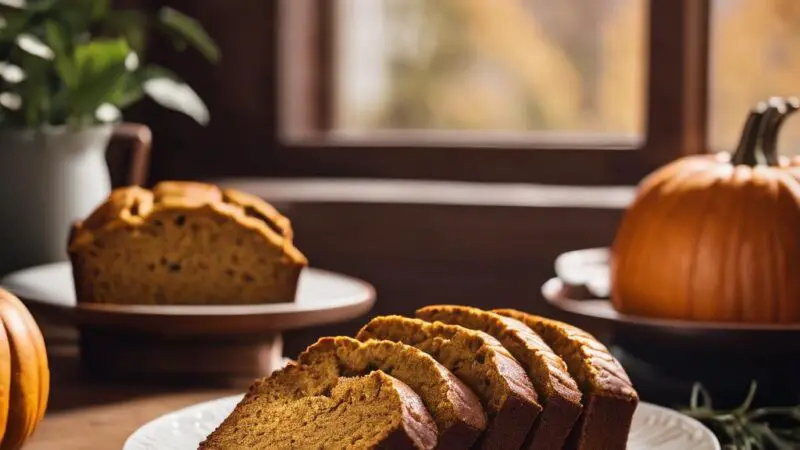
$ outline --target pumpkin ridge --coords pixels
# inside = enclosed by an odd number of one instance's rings
[[[38,414],[38,368],[35,360],[37,356],[25,339],[28,333],[27,327],[18,311],[8,302],[0,301],[0,310],[9,341],[11,368],[11,386],[9,398],[9,414],[4,439],[0,446],[0,450],[13,450],[18,449],[28,436],[29,431]],[[32,373],[36,374],[35,384],[25,377]]]
[[[741,261],[741,253],[743,236],[746,236],[746,221],[736,219],[743,217],[747,217],[746,210],[746,203],[733,198],[730,206],[732,219],[729,223],[733,230],[728,235],[728,245],[725,247],[730,249],[732,253],[724,255],[724,262],[717,267],[722,271],[721,278],[726,274],[738,274],[737,261]],[[723,283],[722,296],[722,300],[726,301],[724,308],[729,309],[730,318],[732,321],[741,320],[741,315],[738,304],[740,303],[739,293],[742,289],[741,285],[742,281],[738,275],[735,280],[731,280],[727,283]],[[750,168],[734,166],[734,171],[730,181],[738,186],[748,181],[744,174],[749,173]]]
[[[757,254],[762,255],[756,268],[760,273],[757,279],[762,282],[756,286],[757,294],[754,298],[767,299],[773,299],[769,308],[763,308],[763,301],[759,301],[756,305],[752,302],[748,304],[746,309],[748,317],[744,320],[752,321],[755,315],[755,320],[761,322],[768,322],[773,318],[772,307],[778,301],[774,287],[773,248],[770,236],[772,226],[757,235],[755,240],[760,250]],[[770,221],[772,212],[768,206],[772,196],[768,175],[765,170],[758,170],[755,174],[760,182],[756,187],[755,192],[757,200],[755,202],[757,214],[753,214],[754,218],[758,218],[760,222]],[[760,167],[756,169],[764,169]]]
[[[748,236],[753,236],[752,223],[753,216],[757,216],[757,212],[751,207],[757,198],[752,194],[752,189],[750,185],[753,181],[754,174],[751,168],[744,168],[740,170],[742,174],[748,174],[750,178],[743,178],[743,183],[745,187],[740,198],[742,205],[742,218],[741,225],[743,238],[739,246],[739,254],[737,259],[738,265],[734,274],[737,287],[736,291],[738,294],[735,298],[736,319],[739,321],[746,320],[746,299],[755,295],[753,287],[753,277],[757,274],[751,273],[750,261],[755,257],[752,253],[752,237],[748,245]]]
[[[613,291],[612,300],[618,309],[624,309],[630,300],[632,286],[635,295],[639,289],[639,270],[641,266],[641,244],[650,242],[654,231],[651,223],[658,223],[657,217],[653,217],[646,214],[650,208],[641,207],[634,210],[626,211],[613,245],[612,260],[617,267],[613,269],[611,275],[615,278],[617,273],[629,273],[628,280],[633,280],[635,285],[628,281],[623,286],[613,278],[611,283]],[[640,205],[665,202],[663,198],[671,181],[681,182],[699,171],[706,169],[707,165],[698,159],[693,159],[694,166],[689,170],[678,173],[672,177],[664,175],[660,177],[658,173],[649,176],[645,183],[649,183],[649,188],[644,190],[644,194],[640,200]],[[660,217],[659,212],[655,214]],[[666,170],[670,170],[669,166]]]
[[[775,221],[774,227],[778,248],[778,254],[783,257],[782,265],[779,269],[783,275],[781,297],[782,301],[779,306],[779,322],[791,322],[800,316],[800,311],[795,300],[788,293],[797,291],[797,287],[790,286],[800,284],[800,279],[786,275],[800,272],[798,265],[800,258],[800,243],[798,243],[798,234],[794,232],[784,233],[780,227],[784,226],[789,230],[796,230],[800,228],[800,217],[795,210],[791,215],[792,221],[788,224],[782,221]],[[795,176],[786,172],[778,172],[778,187],[776,209],[782,210],[781,205],[788,201],[791,204],[796,204],[796,198],[800,198],[800,184]],[[781,249],[794,249],[792,256],[787,258]],[[792,236],[794,240],[787,243],[786,238]]]
[[[688,316],[703,320],[708,320],[721,313],[727,319],[733,316],[728,307],[727,285],[725,263],[731,260],[730,253],[735,251],[739,233],[738,209],[739,203],[734,195],[730,195],[737,176],[737,169],[731,166],[726,166],[725,171],[716,174],[715,183],[709,186],[703,212],[698,220],[699,226],[696,242],[690,246],[695,252],[692,261],[691,275],[687,284]],[[722,312],[715,312],[703,298],[714,297],[721,306]],[[718,255],[719,263],[709,262],[708,251]],[[698,279],[704,281],[698,284]],[[735,230],[728,232],[731,227]]]
[[[725,248],[730,248],[731,252],[725,254],[725,261],[730,267],[720,263],[719,267],[722,271],[721,278],[725,279],[725,274],[739,273],[735,263],[741,259],[742,242],[746,234],[746,221],[740,219],[747,216],[747,205],[736,197],[732,195],[730,224],[733,228],[732,232],[728,234],[728,244]],[[735,279],[723,284],[722,296],[723,308],[726,308],[731,321],[741,320],[739,293],[741,292],[741,276]],[[741,189],[741,185],[748,182],[747,176],[751,173],[749,167],[743,167],[733,166],[733,173],[730,181]]]
[[[776,229],[777,224],[776,213],[779,214],[777,210],[777,201],[773,201],[766,204],[771,222],[768,232],[765,233],[769,250],[769,254],[767,258],[768,266],[766,269],[775,282],[771,283],[771,291],[776,301],[771,302],[771,316],[770,321],[776,323],[780,323],[780,306],[784,300],[783,286],[785,285],[784,273],[781,269],[782,255]],[[767,178],[770,197],[777,198],[777,192],[779,189],[779,180],[770,173]]]
[[[16,306],[19,313],[28,330],[28,336],[32,339],[35,350],[38,355],[45,355],[44,357],[36,358],[39,377],[39,392],[37,406],[38,404],[36,419],[33,423],[30,431],[28,435],[32,434],[44,416],[49,398],[49,382],[50,376],[48,362],[46,356],[47,353],[45,341],[33,317],[24,305],[21,300],[9,294],[2,296]]]
[[[660,239],[666,239],[665,232],[669,228],[664,225],[671,224],[675,215],[686,209],[686,203],[689,192],[681,192],[677,193],[669,193],[667,199],[661,199],[663,206],[660,214],[652,219],[653,225],[650,226],[650,233],[644,243],[654,242]],[[696,181],[691,181],[706,174],[703,169],[687,173],[683,176],[671,178],[672,185],[668,187],[674,190],[680,183],[701,182],[706,183],[706,180]],[[679,299],[686,304],[687,311],[692,311],[691,298],[684,293],[674,296],[665,294],[662,298],[673,298],[672,302]],[[679,259],[686,256],[681,255],[684,248],[694,248],[694,244],[688,243],[681,247],[677,246],[670,248],[675,254],[671,254],[672,259]],[[683,270],[687,272],[687,278],[691,281],[696,255],[690,255],[688,266]],[[678,286],[673,287],[671,283],[661,283],[660,288],[666,287],[672,293]],[[695,222],[686,223],[688,227],[695,228],[701,223],[699,219]]]
[[[688,276],[688,281],[685,287],[687,291],[684,295],[687,303],[687,310],[690,317],[694,315],[695,311],[695,297],[692,295],[696,290],[694,286],[697,278],[697,268],[700,258],[701,246],[699,245],[702,241],[708,227],[707,223],[711,208],[709,207],[714,201],[713,191],[722,181],[718,176],[714,176],[709,184],[705,187],[706,191],[703,200],[699,215],[696,220],[696,224],[699,228],[694,237],[694,242],[690,245],[692,249],[692,255],[689,261]]]

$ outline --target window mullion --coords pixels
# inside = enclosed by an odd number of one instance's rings
[[[647,125],[647,134],[644,157],[651,166],[663,164],[682,155],[703,153],[707,151],[708,120],[707,115],[709,86],[710,0],[651,0],[649,19],[650,26]]]

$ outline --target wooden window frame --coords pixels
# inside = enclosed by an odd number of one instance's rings
[[[399,133],[395,135],[380,133],[361,139],[338,139],[331,133],[334,99],[335,0],[281,0],[278,13],[279,71],[276,88],[279,95],[279,141],[272,158],[277,176],[431,179],[583,185],[633,185],[653,169],[680,156],[707,152],[707,110],[709,87],[710,0],[650,0],[647,16],[648,27],[645,137],[638,145],[610,142],[541,141],[534,133],[515,136],[483,133],[451,134],[452,139],[441,133]]]

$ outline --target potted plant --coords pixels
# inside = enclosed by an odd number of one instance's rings
[[[166,107],[185,113],[203,125],[209,120],[207,109],[196,93],[168,69],[144,63],[145,37],[149,30],[164,32],[180,48],[191,46],[212,62],[219,58],[219,49],[199,23],[174,9],[164,7],[153,13],[132,9],[115,9],[108,0],[0,0],[0,274],[25,266],[64,259],[68,231],[72,222],[89,214],[111,191],[105,151],[115,126],[122,119],[121,111],[146,96]]]

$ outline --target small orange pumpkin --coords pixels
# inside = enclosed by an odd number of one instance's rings
[[[17,450],[34,431],[44,415],[48,401],[50,376],[44,340],[33,318],[19,299],[0,288],[0,450]]]
[[[800,166],[778,156],[776,146],[778,129],[785,119],[800,106],[796,99],[786,100],[774,98],[767,103],[762,102],[752,111],[746,122],[738,148],[734,153],[685,157],[669,164],[650,175],[640,184],[636,198],[626,212],[613,243],[611,268],[612,300],[617,311],[642,316],[703,321],[751,323],[800,324]]]

